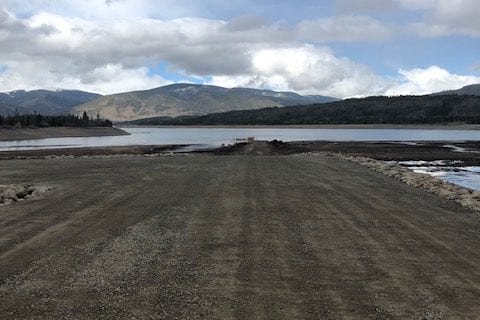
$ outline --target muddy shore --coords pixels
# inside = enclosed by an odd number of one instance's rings
[[[0,160],[15,159],[43,159],[61,157],[67,157],[80,158],[100,156],[117,156],[126,155],[124,156],[134,155],[138,156],[165,153],[169,153],[173,151],[179,151],[188,145],[145,145],[143,146],[123,146],[101,147],[79,148],[69,148],[47,149],[12,151],[0,151]]]
[[[259,148],[258,143],[251,153],[249,148],[244,148],[244,144],[241,143],[217,149],[210,149],[193,152],[198,153],[222,155],[246,155],[250,154],[269,155],[287,155],[312,152],[324,152],[337,153],[348,156],[354,156],[372,158],[377,160],[394,161],[421,160],[429,161],[440,160],[462,160],[464,165],[480,165],[480,142],[472,141],[468,142],[451,142],[443,141],[406,143],[402,142],[340,142],[318,141],[307,141],[303,142],[274,143],[264,148]],[[74,157],[101,155],[134,155],[151,154],[174,151],[183,149],[187,145],[153,145],[149,146],[131,146],[51,149],[15,151],[0,151],[0,160],[22,158],[42,158],[50,156],[76,156]]]
[[[118,128],[104,127],[81,128],[77,127],[57,127],[35,128],[6,128],[0,127],[0,141],[19,140],[41,139],[46,138],[71,137],[80,137],[103,136],[109,136],[128,135],[128,133]]]
[[[355,163],[319,152],[310,155],[296,153],[298,146],[275,146],[260,143],[257,147],[232,149],[223,156],[212,154],[189,154],[154,157],[61,158],[0,161],[0,182],[10,185],[23,185],[27,182],[50,187],[49,192],[0,208],[0,318],[15,319],[100,318],[105,319],[149,318],[162,319],[300,319],[385,319],[389,318],[432,319],[473,318],[480,313],[480,221],[478,213],[447,200]]]
[[[387,161],[397,161],[422,160],[426,161],[443,160],[458,160],[463,161],[463,165],[480,165],[480,142],[476,141],[466,141],[456,142],[446,141],[402,142],[348,142],[308,141],[306,142],[298,142],[288,143],[292,148],[306,152],[325,152],[338,153],[349,156],[364,157]]]

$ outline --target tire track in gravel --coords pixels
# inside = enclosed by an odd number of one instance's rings
[[[334,189],[324,170],[305,179],[304,167],[297,164],[295,171],[298,177],[293,180],[299,189],[306,181],[322,181],[318,186],[311,185],[309,190],[304,190],[304,197],[310,199],[310,202],[300,198],[290,199],[290,209],[285,214],[295,215],[298,219],[298,223],[292,222],[290,226],[299,238],[299,242],[303,243],[303,251],[309,253],[313,269],[319,270],[308,284],[313,288],[309,292],[324,291],[326,297],[318,301],[311,301],[313,305],[323,305],[325,309],[323,318],[334,319],[351,317],[351,312],[346,306],[356,305],[356,316],[367,317],[378,315],[388,319],[389,310],[374,307],[369,293],[363,285],[355,279],[361,275],[365,281],[371,281],[382,274],[382,270],[371,263],[365,253],[365,245],[355,239],[347,239],[345,235],[350,234],[352,226],[346,223],[343,210],[338,210],[339,202],[330,200],[332,195],[339,196],[336,192],[330,192]],[[350,250],[358,253],[353,260],[349,255]],[[281,198],[286,199],[287,194],[283,193]]]
[[[281,167],[281,169],[267,171],[269,168],[263,168],[262,172],[268,171],[265,175],[267,181],[276,186],[264,190],[275,190],[263,199],[269,199],[268,206],[272,215],[274,214],[280,226],[271,229],[272,235],[278,229],[284,230],[284,234],[278,235],[279,245],[277,256],[282,258],[284,267],[281,274],[283,280],[289,286],[285,296],[287,303],[283,310],[296,310],[296,314],[285,313],[283,318],[288,319],[302,317],[308,319],[332,319],[341,317],[338,304],[334,296],[330,295],[322,280],[325,270],[322,264],[324,259],[317,254],[312,246],[306,241],[305,218],[304,214],[313,215],[320,209],[313,200],[305,197],[305,181],[298,176],[303,167],[297,162],[291,162],[286,158],[276,160],[276,165]],[[283,187],[288,182],[288,188]],[[288,195],[293,193],[293,197]]]
[[[268,180],[269,170],[262,164],[266,161],[274,159],[254,157],[246,161],[244,181],[243,205],[241,209],[241,220],[240,247],[238,257],[240,264],[236,277],[239,284],[235,293],[234,319],[249,319],[257,317],[267,319],[285,319],[287,312],[292,317],[298,316],[297,308],[293,303],[289,303],[288,299],[292,294],[284,277],[287,265],[285,259],[288,254],[282,245],[290,240],[276,214],[276,209],[267,204],[275,195],[275,188],[265,190],[262,186],[263,181]]]

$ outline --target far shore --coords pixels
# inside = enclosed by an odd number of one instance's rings
[[[118,123],[118,128],[279,128],[310,129],[411,129],[434,130],[480,130],[480,124],[410,124],[349,124],[327,125],[321,124],[299,125],[135,125]]]
[[[111,136],[130,135],[127,132],[118,128],[110,127],[44,127],[40,128],[0,128],[0,141],[24,140],[65,137],[82,137],[105,136]]]

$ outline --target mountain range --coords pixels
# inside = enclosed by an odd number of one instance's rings
[[[100,95],[98,94],[75,90],[59,90],[55,91],[43,90],[35,90],[29,91],[21,90],[17,90],[6,93],[0,93],[0,114],[7,115],[17,113],[29,113],[36,112],[47,115],[65,114],[69,114],[74,107],[100,97]]]
[[[257,109],[276,106],[287,106],[331,102],[339,99],[322,96],[304,96],[291,92],[277,92],[269,90],[264,90],[241,88],[235,88],[229,89],[216,86],[192,84],[174,84],[149,90],[123,93],[103,96],[73,109],[73,114],[81,114],[85,111],[92,116],[98,113],[103,117],[115,121],[122,121],[153,117],[172,117],[188,115],[201,115],[236,110]]]
[[[250,109],[255,110],[272,107],[297,106],[333,102],[339,100],[335,98],[322,96],[304,96],[291,92],[277,92],[269,90],[263,90],[243,88],[235,88],[229,89],[216,86],[191,84],[174,84],[149,90],[129,92],[103,96],[98,94],[75,90],[59,90],[55,91],[41,90],[24,91],[20,90],[0,94],[0,115],[10,115],[16,113],[29,113],[36,112],[49,115],[74,113],[79,115],[85,111],[94,118],[98,112],[102,117],[118,122],[157,117],[200,116],[208,114]],[[432,95],[480,95],[480,84],[465,87],[458,90],[453,90],[436,93]]]

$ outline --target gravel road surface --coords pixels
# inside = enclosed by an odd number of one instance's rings
[[[480,318],[480,216],[452,202],[413,188],[353,163],[326,156],[305,155],[267,156],[176,155],[153,158],[10,160],[0,161],[0,182],[7,184],[29,183],[52,186],[53,190],[38,196],[0,208],[0,319],[456,319],[476,319]]]

